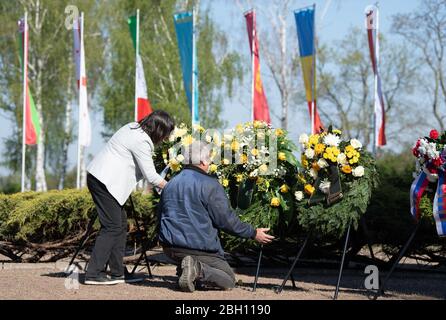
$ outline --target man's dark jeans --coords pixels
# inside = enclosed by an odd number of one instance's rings
[[[108,261],[112,276],[122,276],[124,271],[123,264],[127,232],[127,216],[125,210],[109,192],[104,184],[103,184],[91,174],[87,174],[87,185],[96,206],[101,228],[97,237],[93,251],[87,268],[86,275],[87,278],[95,278],[105,274],[105,268]]]
[[[225,259],[217,254],[204,252],[202,251],[187,249],[170,247],[164,246],[163,250],[166,255],[181,264],[182,259],[187,256],[191,256],[201,264],[201,269],[202,273],[199,279],[200,282],[213,285],[223,289],[230,289],[235,287],[235,274]]]

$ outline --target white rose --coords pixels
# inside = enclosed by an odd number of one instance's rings
[[[181,164],[184,160],[184,156],[181,154],[180,154],[176,157],[177,161],[179,161]]]
[[[354,149],[358,149],[362,148],[362,144],[359,140],[355,139],[351,139],[350,142],[350,143]]]
[[[327,161],[324,159],[322,158],[318,160],[317,163],[317,164],[321,169],[324,168],[328,167],[329,165]]]
[[[340,153],[337,157],[337,162],[340,164],[346,164],[347,162],[347,158],[345,154],[344,153]]]
[[[210,135],[206,135],[205,139],[206,141],[206,142],[210,143],[212,141],[212,137]]]
[[[316,179],[318,177],[318,173],[315,169],[311,168],[309,171],[309,175],[314,179]]]
[[[295,197],[297,201],[301,201],[304,197],[304,195],[302,191],[296,191],[295,193]]]
[[[355,177],[362,177],[364,174],[364,168],[363,166],[359,166],[354,169],[353,168],[352,175]]]
[[[299,143],[302,144],[308,143],[309,139],[308,135],[306,134],[301,134],[299,138]]]
[[[314,150],[310,148],[305,151],[305,155],[307,158],[308,159],[313,159],[313,158],[315,154]]]

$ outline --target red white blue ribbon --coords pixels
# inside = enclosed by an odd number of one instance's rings
[[[411,186],[410,195],[411,213],[414,219],[418,221],[421,215],[419,208],[421,198],[423,194],[429,183],[427,176],[425,172],[421,172],[412,184]]]
[[[435,222],[438,235],[442,237],[446,235],[446,185],[445,183],[446,173],[443,172],[439,174],[438,181],[437,189],[435,195],[433,207],[433,214]]]

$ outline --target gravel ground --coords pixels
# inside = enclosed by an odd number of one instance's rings
[[[0,299],[54,299],[58,300],[75,299],[103,299],[107,300],[118,299],[145,300],[170,299],[209,299],[213,300],[240,299],[246,300],[253,299],[327,300],[333,297],[337,276],[337,270],[297,268],[294,274],[298,288],[293,290],[289,281],[285,290],[280,294],[274,293],[273,288],[280,284],[285,273],[286,269],[262,269],[256,293],[251,291],[254,278],[255,268],[245,268],[235,269],[238,280],[243,281],[236,288],[230,291],[211,290],[199,291],[192,293],[184,293],[179,291],[176,284],[175,267],[170,265],[157,266],[153,268],[153,279],[146,279],[140,284],[122,284],[111,286],[92,286],[82,285],[83,273],[78,274],[81,284],[68,281],[62,272],[63,268],[61,264],[16,264],[4,263],[0,268]],[[398,271],[390,280],[386,294],[382,299],[446,299],[446,275],[437,273],[405,272]],[[364,273],[359,270],[345,270],[338,299],[353,300],[369,300],[369,294],[364,287]]]

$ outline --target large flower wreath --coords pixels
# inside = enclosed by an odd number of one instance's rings
[[[437,130],[432,130],[428,136],[418,139],[412,151],[417,160],[417,165],[415,179],[412,184],[410,192],[411,212],[414,219],[418,220],[423,217],[433,217],[435,222],[437,232],[439,236],[446,236],[446,205],[444,204],[446,200],[446,131],[440,136]]]
[[[351,223],[356,229],[360,218],[367,208],[373,191],[377,184],[378,177],[373,158],[368,152],[364,150],[360,141],[356,139],[345,140],[341,139],[341,131],[330,128],[326,132],[310,135],[303,134],[298,138],[302,148],[301,162],[302,168],[298,175],[298,183],[293,191],[298,204],[298,219],[301,226],[305,229],[314,231],[320,234],[341,237]]]
[[[297,182],[297,169],[299,164],[292,152],[297,149],[293,142],[289,140],[285,131],[279,128],[274,128],[263,122],[255,121],[237,125],[235,128],[222,133],[214,130],[207,130],[200,126],[196,126],[192,129],[183,124],[175,129],[169,141],[163,144],[156,152],[155,164],[158,170],[162,170],[168,164],[171,169],[169,176],[174,175],[181,170],[184,160],[180,147],[186,147],[199,138],[213,146],[212,158],[214,162],[210,166],[210,174],[215,175],[228,194],[232,207],[236,209],[242,221],[246,221],[257,227],[267,227],[276,228],[280,215],[286,223],[295,216],[295,200],[291,190]]]

